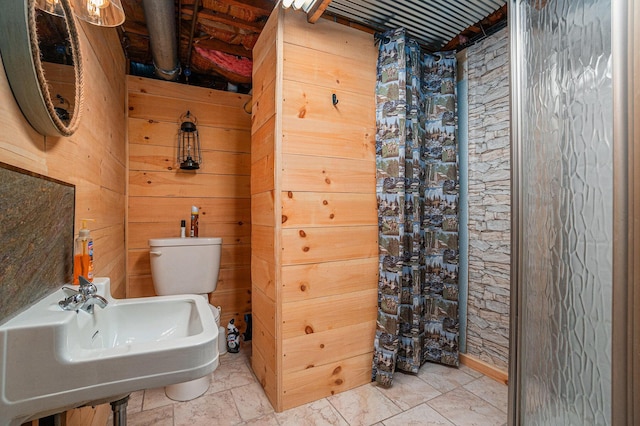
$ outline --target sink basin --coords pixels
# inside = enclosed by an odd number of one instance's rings
[[[203,332],[203,326],[193,299],[184,299],[148,298],[146,299],[132,299],[125,303],[110,304],[104,309],[95,308],[94,315],[81,315],[73,325],[74,338],[67,340],[66,356],[70,359],[79,359],[83,357],[92,357],[96,350],[100,350],[102,355],[117,353],[130,350],[132,346],[157,342],[164,342],[197,335]]]
[[[20,424],[28,420],[89,404],[103,403],[119,399],[132,391],[169,385],[199,378],[211,373],[218,365],[218,330],[212,313],[204,298],[196,295],[163,296],[131,299],[115,299],[110,296],[109,278],[96,278],[94,282],[100,294],[109,301],[104,310],[96,306],[93,315],[83,311],[63,311],[57,303],[71,293],[61,288],[0,326],[0,424]]]

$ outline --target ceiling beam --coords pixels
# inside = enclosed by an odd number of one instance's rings
[[[135,21],[126,20],[122,27],[124,32],[149,37],[147,26],[143,24]]]
[[[240,7],[252,9],[256,11],[266,12],[266,15],[269,16],[275,5],[278,0],[226,0],[226,3]]]
[[[194,37],[197,24],[198,17],[198,13],[200,0],[195,0],[194,7],[192,14],[192,20],[191,27],[187,49],[187,54],[186,67],[190,69],[191,63],[191,58],[193,46]]]
[[[205,19],[248,30],[254,32],[260,33],[264,27],[265,22],[261,21],[252,22],[243,20],[235,17],[231,15],[218,12],[208,9],[201,9],[198,13],[198,18]],[[183,7],[181,11],[181,15],[189,16],[193,16],[193,7]]]
[[[475,40],[485,35],[487,31],[491,33],[490,28],[506,23],[507,19],[507,4],[504,5],[483,19],[471,25],[457,35],[442,47],[442,51],[457,50],[462,50]]]
[[[331,2],[331,0],[317,0],[310,10],[307,13],[307,21],[313,24],[318,21],[318,20],[322,15],[325,11]]]
[[[262,15],[269,16],[275,5],[276,0],[225,0],[224,3],[233,6],[239,7],[243,9],[249,10],[258,15]],[[182,0],[182,5],[193,5],[195,0]],[[203,1],[204,6],[206,7],[206,1]]]

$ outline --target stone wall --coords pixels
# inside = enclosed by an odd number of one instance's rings
[[[468,48],[469,132],[469,266],[467,340],[467,353],[501,369],[507,370],[509,345],[510,245],[510,137],[508,32],[506,28]]]

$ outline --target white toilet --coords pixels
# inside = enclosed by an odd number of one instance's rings
[[[164,238],[164,239],[149,239],[151,272],[156,295],[191,294],[199,294],[208,299],[208,294],[216,289],[220,264],[222,238]],[[169,398],[179,401],[185,401],[193,399],[205,393],[210,385],[210,375],[201,378],[165,387],[165,393]],[[210,305],[220,332],[218,339],[218,345],[220,354],[226,353],[226,344],[224,328],[220,327],[220,309]]]

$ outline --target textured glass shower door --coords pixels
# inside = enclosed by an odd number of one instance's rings
[[[530,425],[605,425],[611,422],[611,368],[613,228],[613,107],[611,45],[611,0],[529,0],[511,2],[512,82],[513,88],[514,210],[517,260],[515,266],[518,318],[512,350],[517,352],[517,391],[510,401],[517,406],[515,423]]]

